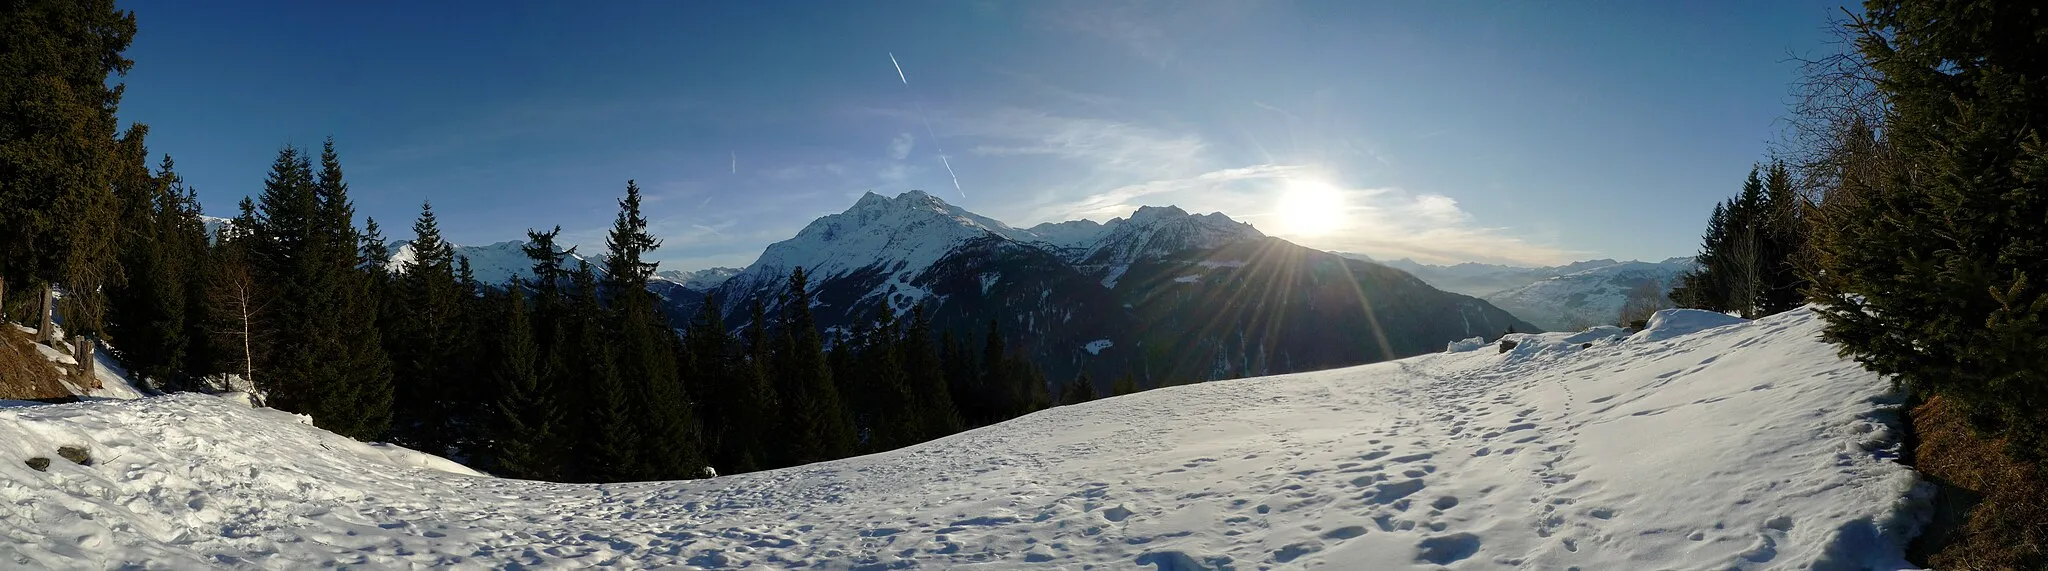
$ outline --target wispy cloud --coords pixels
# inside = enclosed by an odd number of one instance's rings
[[[1341,191],[1348,206],[1341,230],[1318,236],[1289,236],[1281,223],[1286,214],[1271,211],[1272,201],[1262,209],[1249,205],[1259,221],[1272,223],[1277,235],[1309,246],[1333,250],[1359,252],[1386,259],[1407,257],[1428,263],[1480,262],[1514,264],[1559,264],[1586,254],[1527,239],[1515,229],[1479,225],[1454,197],[1433,193],[1415,193],[1396,188],[1348,188]]]
[[[1216,170],[1189,177],[1154,180],[1126,185],[1071,201],[1061,201],[1040,206],[1037,216],[1045,220],[1096,219],[1127,215],[1143,205],[1163,203],[1138,199],[1181,193],[1209,193],[1251,181],[1269,181],[1286,178],[1289,174],[1302,171],[1303,167],[1284,165],[1265,164],[1237,168]],[[1202,201],[1202,197],[1190,196],[1184,197]]]
[[[988,156],[1044,155],[1085,162],[1097,168],[1127,170],[1151,173],[1172,172],[1193,166],[1208,146],[1203,139],[1192,133],[1175,133],[1129,123],[1103,119],[1062,116],[1042,111],[1013,108],[1004,108],[985,115],[960,121],[956,129],[985,142],[972,147],[971,153]]]
[[[904,131],[892,140],[889,147],[889,155],[891,159],[899,161],[904,160],[908,157],[913,149],[915,143],[915,139],[913,134]]]

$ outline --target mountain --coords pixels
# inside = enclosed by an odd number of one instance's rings
[[[1811,309],[1745,322],[1688,310],[1660,313],[1645,332],[1520,335],[1514,351],[1439,352],[1379,365],[1152,390],[1056,408],[886,453],[704,480],[597,485],[490,478],[443,459],[392,445],[359,442],[316,428],[306,418],[199,393],[0,408],[0,567],[34,569],[582,568],[597,562],[632,569],[1568,569],[1909,569],[1905,547],[1933,512],[1929,485],[1898,460],[1905,432],[1891,381],[1837,355]],[[63,459],[60,447],[84,447],[92,466]]]
[[[1018,228],[965,210],[922,192],[910,191],[891,199],[870,192],[844,212],[819,218],[790,239],[768,246],[759,260],[711,291],[735,326],[744,325],[747,300],[762,299],[773,309],[793,268],[804,267],[816,299],[819,326],[835,332],[872,319],[883,306],[899,314],[923,304],[937,327],[971,340],[980,336],[993,317],[1013,348],[1036,361],[1054,381],[1086,371],[1105,388],[1116,375],[1133,370],[1150,383],[1176,383],[1318,369],[1391,359],[1441,349],[1447,341],[1536,327],[1476,298],[1440,291],[1401,271],[1310,249],[1267,236],[1220,213],[1196,215],[1174,207],[1149,207],[1106,223],[1079,221]]]
[[[742,268],[714,267],[691,271],[671,270],[663,270],[656,273],[655,278],[661,280],[672,282],[690,289],[700,291],[706,291],[716,287],[741,272]]]
[[[1619,262],[1556,276],[1484,296],[1491,303],[1537,325],[1554,330],[1578,330],[1588,326],[1614,323],[1630,289],[1649,281],[1667,292],[1679,276],[1693,269],[1692,258],[1671,258],[1656,263],[1636,261]]]
[[[1644,282],[1654,282],[1667,291],[1679,275],[1693,269],[1692,257],[1674,257],[1659,262],[1619,261],[1608,259],[1585,260],[1559,266],[1527,267],[1474,263],[1464,263],[1447,266],[1424,264],[1406,258],[1383,262],[1387,266],[1402,270],[1437,288],[1482,298],[1520,318],[1550,330],[1579,330],[1592,325],[1609,324],[1615,321],[1630,289]],[[1370,259],[1361,254],[1342,253],[1346,258]]]
[[[1560,266],[1540,267],[1529,267],[1476,263],[1463,263],[1446,266],[1423,264],[1407,258],[1403,258],[1379,263],[1407,272],[1440,289],[1480,297],[1518,287],[1537,281],[1619,263],[1611,259],[1580,261]],[[1374,261],[1362,254],[1341,253],[1343,256],[1369,261]]]

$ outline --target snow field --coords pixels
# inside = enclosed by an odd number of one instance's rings
[[[1655,339],[1694,320],[1674,314],[1632,338],[1617,330],[1531,335],[1505,355],[1487,348],[1337,370],[1181,386],[1063,407],[894,452],[767,472],[696,481],[600,485],[549,484],[453,474],[417,466],[435,460],[401,449],[360,444],[301,424],[294,416],[199,395],[0,409],[0,453],[0,567],[297,568],[336,565],[376,568],[580,568],[607,563],[639,568],[966,568],[1349,569],[1898,568],[1926,496],[1910,471],[1888,460],[1896,449],[1889,383],[1840,358],[1817,338],[1819,322],[1805,311]],[[91,447],[97,464],[83,467],[58,459],[43,473],[21,462],[76,443]]]

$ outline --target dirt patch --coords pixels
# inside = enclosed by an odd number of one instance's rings
[[[60,381],[62,373],[58,367],[38,352],[30,336],[10,324],[0,322],[0,399],[52,401],[76,398]]]
[[[1937,569],[2048,569],[2048,485],[2038,467],[2008,457],[2003,440],[1986,439],[1970,428],[1967,410],[1936,396],[1910,411],[1915,443],[1912,458],[1915,468],[1939,487],[1934,520],[1908,552],[1915,562]]]

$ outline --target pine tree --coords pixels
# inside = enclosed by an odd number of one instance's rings
[[[1827,202],[1831,205],[1816,230],[1824,335],[1870,369],[1895,377],[1916,396],[1938,395],[1961,404],[1989,435],[2001,439],[2023,457],[2048,466],[2048,364],[2048,293],[2039,284],[2048,279],[2048,116],[2048,68],[2042,64],[2040,39],[2048,34],[2048,16],[2031,3],[1980,0],[1939,3],[1874,0],[1866,4],[1867,22],[1855,23],[1859,49],[1879,79],[1877,89],[1891,107],[1881,131],[1887,166],[1873,173],[1853,173]]]
[[[514,287],[506,295],[505,316],[499,328],[496,365],[492,370],[498,396],[494,411],[498,420],[492,442],[498,467],[504,473],[518,478],[557,481],[562,475],[560,468],[561,450],[557,428],[561,424],[564,411],[553,399],[554,393],[545,383],[548,376],[541,369],[523,292]]]
[[[790,417],[788,464],[802,464],[845,457],[852,454],[854,443],[852,426],[826,363],[820,335],[810,308],[812,300],[802,268],[794,268],[781,304],[781,348],[777,352],[778,378],[782,381],[777,391],[782,397],[786,415]]]

